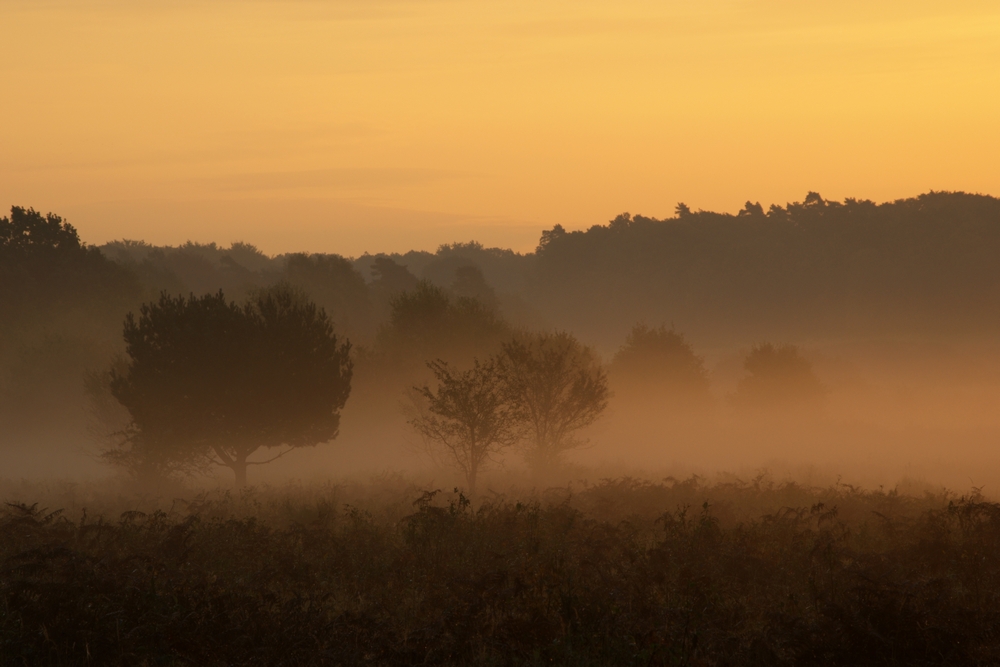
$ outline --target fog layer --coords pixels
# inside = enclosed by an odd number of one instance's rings
[[[681,203],[674,218],[659,220],[625,214],[585,232],[567,232],[558,225],[543,232],[536,252],[524,254],[472,243],[443,246],[436,252],[346,257],[305,253],[268,257],[248,243],[155,247],[139,241],[120,241],[97,248],[82,245],[74,229],[56,216],[16,208],[0,224],[0,433],[5,477],[103,477],[117,473],[99,454],[128,427],[130,416],[110,393],[110,372],[128,362],[122,335],[124,316],[161,295],[216,294],[236,303],[282,282],[324,309],[337,335],[351,341],[354,376],[336,438],[252,470],[250,483],[298,477],[320,479],[387,469],[456,481],[456,473],[427,455],[425,444],[410,423],[420,403],[413,389],[434,382],[426,363],[440,358],[459,369],[495,354],[517,336],[562,330],[591,350],[605,372],[611,397],[600,418],[575,435],[575,445],[545,477],[531,476],[522,451],[511,447],[484,478],[486,485],[523,474],[537,484],[629,474],[644,476],[731,475],[746,480],[765,470],[802,481],[922,489],[983,487],[989,497],[1000,484],[996,447],[1000,434],[1000,322],[995,305],[1000,294],[1000,199],[940,192],[880,205],[865,201],[830,202],[811,192],[803,201],[768,210],[750,201],[739,215],[693,212]],[[210,474],[196,478],[198,484],[230,481]]]

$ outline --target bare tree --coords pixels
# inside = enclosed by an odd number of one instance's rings
[[[574,437],[575,432],[594,423],[605,409],[610,395],[607,378],[595,353],[567,332],[519,336],[503,346],[497,363],[504,378],[509,398],[519,417],[528,425],[529,437],[526,454],[529,464],[538,472],[550,470],[557,465],[563,452],[580,446],[583,442]]]
[[[448,463],[459,469],[466,479],[470,496],[475,496],[478,475],[488,464],[497,462],[498,454],[516,443],[521,437],[523,428],[517,412],[508,400],[505,385],[494,358],[483,362],[475,360],[472,369],[457,372],[442,360],[427,363],[438,383],[436,391],[427,386],[414,388],[426,402],[424,413],[409,422],[428,443],[443,453]]]

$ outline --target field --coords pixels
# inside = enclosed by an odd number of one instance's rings
[[[107,488],[8,486],[0,524],[0,665],[351,665],[356,664],[561,665],[987,665],[1000,663],[1000,506],[978,495],[926,494],[920,497],[842,485],[814,488],[760,478],[750,481],[664,480],[653,482],[624,478],[535,491],[513,488],[471,502],[461,492],[429,490],[404,479],[388,478],[336,485],[251,488],[243,492],[190,492],[183,500],[143,501]]]

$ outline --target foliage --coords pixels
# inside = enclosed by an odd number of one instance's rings
[[[267,512],[267,498],[248,497],[259,509],[239,512],[234,499],[198,500],[171,511],[124,511],[120,516],[71,518],[35,505],[9,504],[0,515],[0,664],[205,665],[519,665],[534,664],[799,666],[810,665],[994,665],[1000,660],[1000,506],[977,497],[909,499],[892,493],[761,485],[705,487],[693,481],[657,484],[611,480],[552,501],[535,498],[499,499],[472,508],[463,496],[427,491],[400,517],[340,504],[336,496],[272,502],[285,513]],[[726,518],[726,501],[739,506],[768,506],[758,514],[737,520]],[[628,514],[646,505],[656,513]]]
[[[562,453],[582,445],[573,435],[596,421],[607,406],[609,394],[607,378],[595,353],[566,332],[518,335],[503,345],[498,361],[510,400],[521,419],[528,425],[530,436],[526,454],[528,461],[536,471],[548,471],[557,464]]]
[[[476,266],[465,264],[455,268],[455,277],[451,285],[451,291],[460,298],[473,299],[479,302],[489,309],[496,310],[498,306],[498,300],[495,292],[485,279],[481,270]]]
[[[585,231],[568,231],[558,226],[542,234],[528,293],[534,306],[547,312],[553,321],[593,340],[619,341],[626,323],[642,319],[671,319],[699,338],[711,337],[731,345],[744,336],[823,337],[864,334],[997,332],[1000,328],[1000,313],[992,306],[1000,295],[1000,270],[994,258],[1000,253],[1000,198],[956,192],[930,192],[917,197],[879,204],[864,200],[830,201],[810,192],[803,201],[765,209],[751,202],[736,215],[679,208],[679,215],[664,219],[623,214],[607,225],[596,225]]]
[[[268,256],[249,243],[233,243],[228,249],[213,243],[202,244],[189,241],[178,246],[154,246],[143,241],[123,240],[110,242],[100,247],[102,253],[135,273],[140,279],[147,295],[155,296],[161,292],[206,294],[222,290],[232,298],[242,300],[255,290],[278,282],[281,277],[282,260]]]
[[[290,449],[315,445],[335,438],[339,430],[339,413],[349,396],[352,371],[349,343],[340,343],[324,311],[286,286],[260,291],[243,306],[227,301],[222,293],[189,298],[161,295],[159,302],[143,305],[137,320],[131,312],[126,319],[124,333],[129,365],[124,373],[112,371],[112,393],[130,413],[132,424],[126,452],[135,456],[157,451],[158,457],[187,463],[209,455],[218,463],[234,470],[238,486],[245,484],[246,466],[262,463],[248,459],[257,449],[284,446]],[[113,450],[108,457],[113,461],[121,459]]]
[[[682,334],[662,326],[654,328],[638,323],[629,333],[624,343],[612,360],[610,371],[612,380],[617,389],[628,388],[630,401],[643,395],[659,403],[664,400],[687,403],[689,399],[705,401],[708,397],[709,381],[703,358],[697,355],[691,345]]]
[[[84,249],[75,228],[59,216],[52,213],[43,216],[32,209],[13,206],[10,217],[0,218],[0,248],[7,254],[27,254],[33,252],[74,252]]]
[[[391,300],[391,315],[379,333],[375,346],[383,355],[397,361],[422,364],[428,359],[442,358],[448,361],[468,363],[474,357],[490,352],[509,332],[509,327],[497,313],[475,299],[463,298],[452,299],[444,290],[422,280],[414,290],[400,293]]]
[[[284,274],[286,281],[309,295],[311,299],[324,309],[339,330],[352,337],[368,334],[371,327],[371,317],[368,287],[363,278],[350,261],[338,255],[327,255],[298,253],[287,256]]]
[[[534,255],[517,253],[508,249],[488,248],[477,242],[444,244],[433,253],[413,250],[403,254],[380,255],[374,256],[366,254],[356,260],[356,265],[364,272],[370,269],[375,272],[373,264],[380,259],[404,266],[416,282],[418,276],[440,287],[448,287],[453,279],[456,269],[462,266],[472,266],[480,269],[491,286],[503,293],[518,293],[525,289],[528,275],[534,263]],[[404,290],[413,289],[411,285],[403,286]]]
[[[521,436],[521,423],[518,413],[508,400],[504,378],[494,359],[483,362],[476,360],[468,371],[455,371],[445,362],[440,360],[427,363],[439,384],[435,391],[426,386],[417,389],[419,395],[426,403],[426,410],[410,423],[432,447],[442,448],[448,463],[458,468],[466,478],[470,494],[475,496],[478,474],[492,463],[496,463],[498,454],[516,443]]]
[[[19,440],[36,444],[78,438],[83,427],[82,410],[73,410],[85,402],[80,380],[87,367],[108,357],[124,311],[140,299],[139,281],[130,270],[107,259],[97,249],[83,243],[74,227],[58,215],[15,206],[6,217],[0,215],[0,445]]]
[[[370,269],[373,279],[373,288],[391,297],[403,292],[415,289],[420,281],[404,266],[387,257],[380,256],[372,259]]]
[[[827,392],[814,373],[808,360],[803,357],[799,348],[789,344],[775,345],[771,343],[762,343],[753,346],[743,364],[749,374],[741,380],[732,399],[735,404],[747,407],[818,407]]]
[[[108,260],[97,249],[83,244],[75,228],[59,216],[51,213],[44,216],[32,209],[13,206],[9,217],[0,217],[0,313],[0,336],[11,334],[12,330],[51,325],[51,321],[61,322],[69,316],[86,315],[87,327],[78,322],[76,328],[101,328],[108,314],[126,306],[138,293],[135,278],[130,272]]]

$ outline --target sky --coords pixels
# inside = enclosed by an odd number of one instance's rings
[[[572,0],[304,0],[0,0],[4,47],[0,59],[0,207],[19,205],[62,214],[93,245],[127,237],[159,244],[246,241],[268,252],[397,252],[471,240],[528,252],[554,223],[574,230],[605,222],[622,212],[668,218],[679,201],[695,209],[736,212],[747,200],[783,204],[816,190],[828,199],[863,198],[885,201],[938,189],[1000,194],[1000,4],[993,1],[857,0]]]

